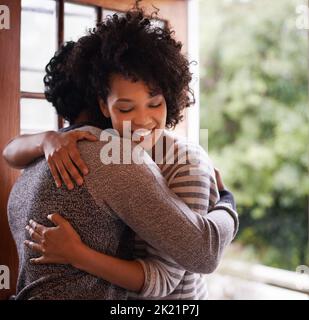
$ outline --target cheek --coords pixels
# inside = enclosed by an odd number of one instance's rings
[[[124,122],[127,121],[131,121],[131,118],[129,114],[124,114],[113,112],[111,112],[111,119],[113,127],[113,129],[117,130],[120,134],[122,137]]]
[[[164,127],[166,123],[167,111],[166,105],[164,104],[161,108],[156,111],[156,115],[157,123],[158,121],[161,125],[162,128],[162,126]]]
[[[113,129],[120,131],[121,127],[121,120],[119,116],[113,112],[110,113],[110,114],[113,127]]]

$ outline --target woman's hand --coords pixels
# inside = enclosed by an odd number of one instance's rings
[[[225,190],[225,187],[220,173],[218,169],[217,168],[213,169],[215,170],[216,179],[218,190],[221,191]]]
[[[29,232],[30,236],[33,241],[26,240],[24,243],[27,247],[41,254],[42,256],[38,258],[30,259],[31,263],[36,264],[45,264],[49,263],[56,264],[72,264],[76,255],[83,244],[79,236],[68,221],[58,214],[53,214],[48,216],[48,219],[52,221],[57,227],[46,227],[31,220],[29,221],[29,225],[26,226],[26,230]]]
[[[231,191],[227,190],[225,186],[224,185],[222,178],[218,169],[215,168],[216,180],[220,196],[220,202],[226,202],[230,204],[232,208],[236,211],[236,202],[234,197]]]
[[[88,169],[85,163],[82,159],[79,151],[77,147],[77,141],[85,139],[89,141],[97,141],[97,137],[87,131],[72,131],[60,133],[58,132],[51,131],[47,133],[42,146],[45,157],[57,187],[61,186],[61,178],[69,190],[75,188],[71,178],[72,177],[78,186],[83,184],[82,172],[85,176],[88,172]]]

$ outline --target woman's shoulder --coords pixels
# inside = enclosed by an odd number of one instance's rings
[[[199,165],[206,165],[212,168],[213,166],[212,162],[206,150],[202,146],[195,142],[191,141],[185,137],[178,135],[171,131],[165,130],[164,134],[165,134],[168,147],[167,150],[169,155],[173,154],[176,159],[178,163],[183,162],[186,164]],[[170,152],[173,147],[174,152]]]
[[[169,187],[178,186],[186,187],[192,189],[199,190],[199,192],[209,194],[209,206],[212,208],[219,198],[215,177],[214,167],[208,154],[202,146],[187,139],[167,132],[167,136],[170,141],[174,141],[175,150],[175,164],[170,167],[164,168],[163,174],[168,182]]]

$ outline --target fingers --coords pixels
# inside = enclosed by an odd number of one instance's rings
[[[31,241],[25,240],[24,243],[28,248],[41,254],[44,254],[45,251],[42,245]]]
[[[73,163],[72,162],[71,157],[70,159],[69,154],[64,154],[62,158],[62,161],[65,167],[65,168],[70,175],[79,186],[82,185],[83,181],[83,179]]]
[[[216,180],[219,191],[221,191],[225,189],[225,187],[223,183],[221,175],[218,169],[216,167],[215,170]]]
[[[67,150],[62,150],[58,154],[54,154],[53,156],[48,159],[49,166],[57,187],[61,187],[61,181],[59,175],[59,173],[64,183],[69,190],[73,190],[74,186],[72,179],[76,182],[77,185],[81,186],[84,181],[80,173],[77,168],[86,175],[89,171],[85,163],[81,158],[80,154],[76,146],[72,146]]]
[[[54,158],[54,162],[57,169],[63,181],[69,190],[72,190],[74,187],[73,183],[63,163],[61,158],[57,155],[55,155]]]
[[[52,175],[56,184],[57,188],[61,187],[61,180],[59,176],[58,172],[54,163],[53,164],[53,160],[49,157],[47,161],[49,167]]]
[[[40,224],[39,224],[31,219],[29,222],[29,224],[35,232],[39,234],[41,237],[44,233],[48,228],[47,228],[44,226]]]
[[[86,164],[81,157],[80,153],[78,149],[75,144],[75,146],[71,146],[73,147],[69,150],[69,155],[72,160],[80,171],[85,175],[87,175],[89,171]]]
[[[76,133],[76,137],[77,141],[82,140],[84,139],[89,141],[93,141],[93,142],[98,140],[98,138],[94,135],[88,131],[75,131]]]
[[[69,190],[72,190],[74,187],[73,180],[79,186],[83,184],[83,178],[81,174],[86,175],[89,171],[86,164],[81,157],[80,153],[77,147],[77,141],[84,139],[91,141],[97,141],[98,139],[96,136],[87,131],[72,131],[74,132],[65,133],[61,140],[59,140],[56,144],[51,146],[46,152],[46,156],[49,167],[52,175],[55,181],[57,187],[61,187],[61,179]]]
[[[34,258],[30,259],[30,263],[33,264],[39,265],[42,264],[47,264],[56,263],[49,258],[44,256],[42,256],[38,258]]]
[[[26,229],[28,232],[32,240],[33,240],[40,243],[43,239],[41,235],[33,230],[30,226],[28,226],[27,224]]]
[[[58,213],[52,214],[51,214],[46,217],[56,225],[59,226],[64,224],[68,222],[68,221],[59,214]]]
[[[85,175],[88,174],[89,171],[85,163],[81,157],[80,153],[77,147],[77,144],[72,144],[69,150],[69,155],[72,160],[76,165],[79,170]],[[75,131],[74,134],[75,134],[74,138],[78,141],[84,139],[88,140],[89,141],[97,141],[98,139],[96,136],[87,131]]]
[[[219,181],[220,176],[219,172],[217,168],[214,168],[215,174],[215,176],[218,184],[218,179]]]

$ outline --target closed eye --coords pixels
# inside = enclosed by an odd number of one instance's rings
[[[162,105],[162,103],[160,103],[156,105],[149,105],[150,108],[156,108]]]
[[[127,113],[133,110],[134,109],[124,110],[119,109],[120,112],[123,113]]]

